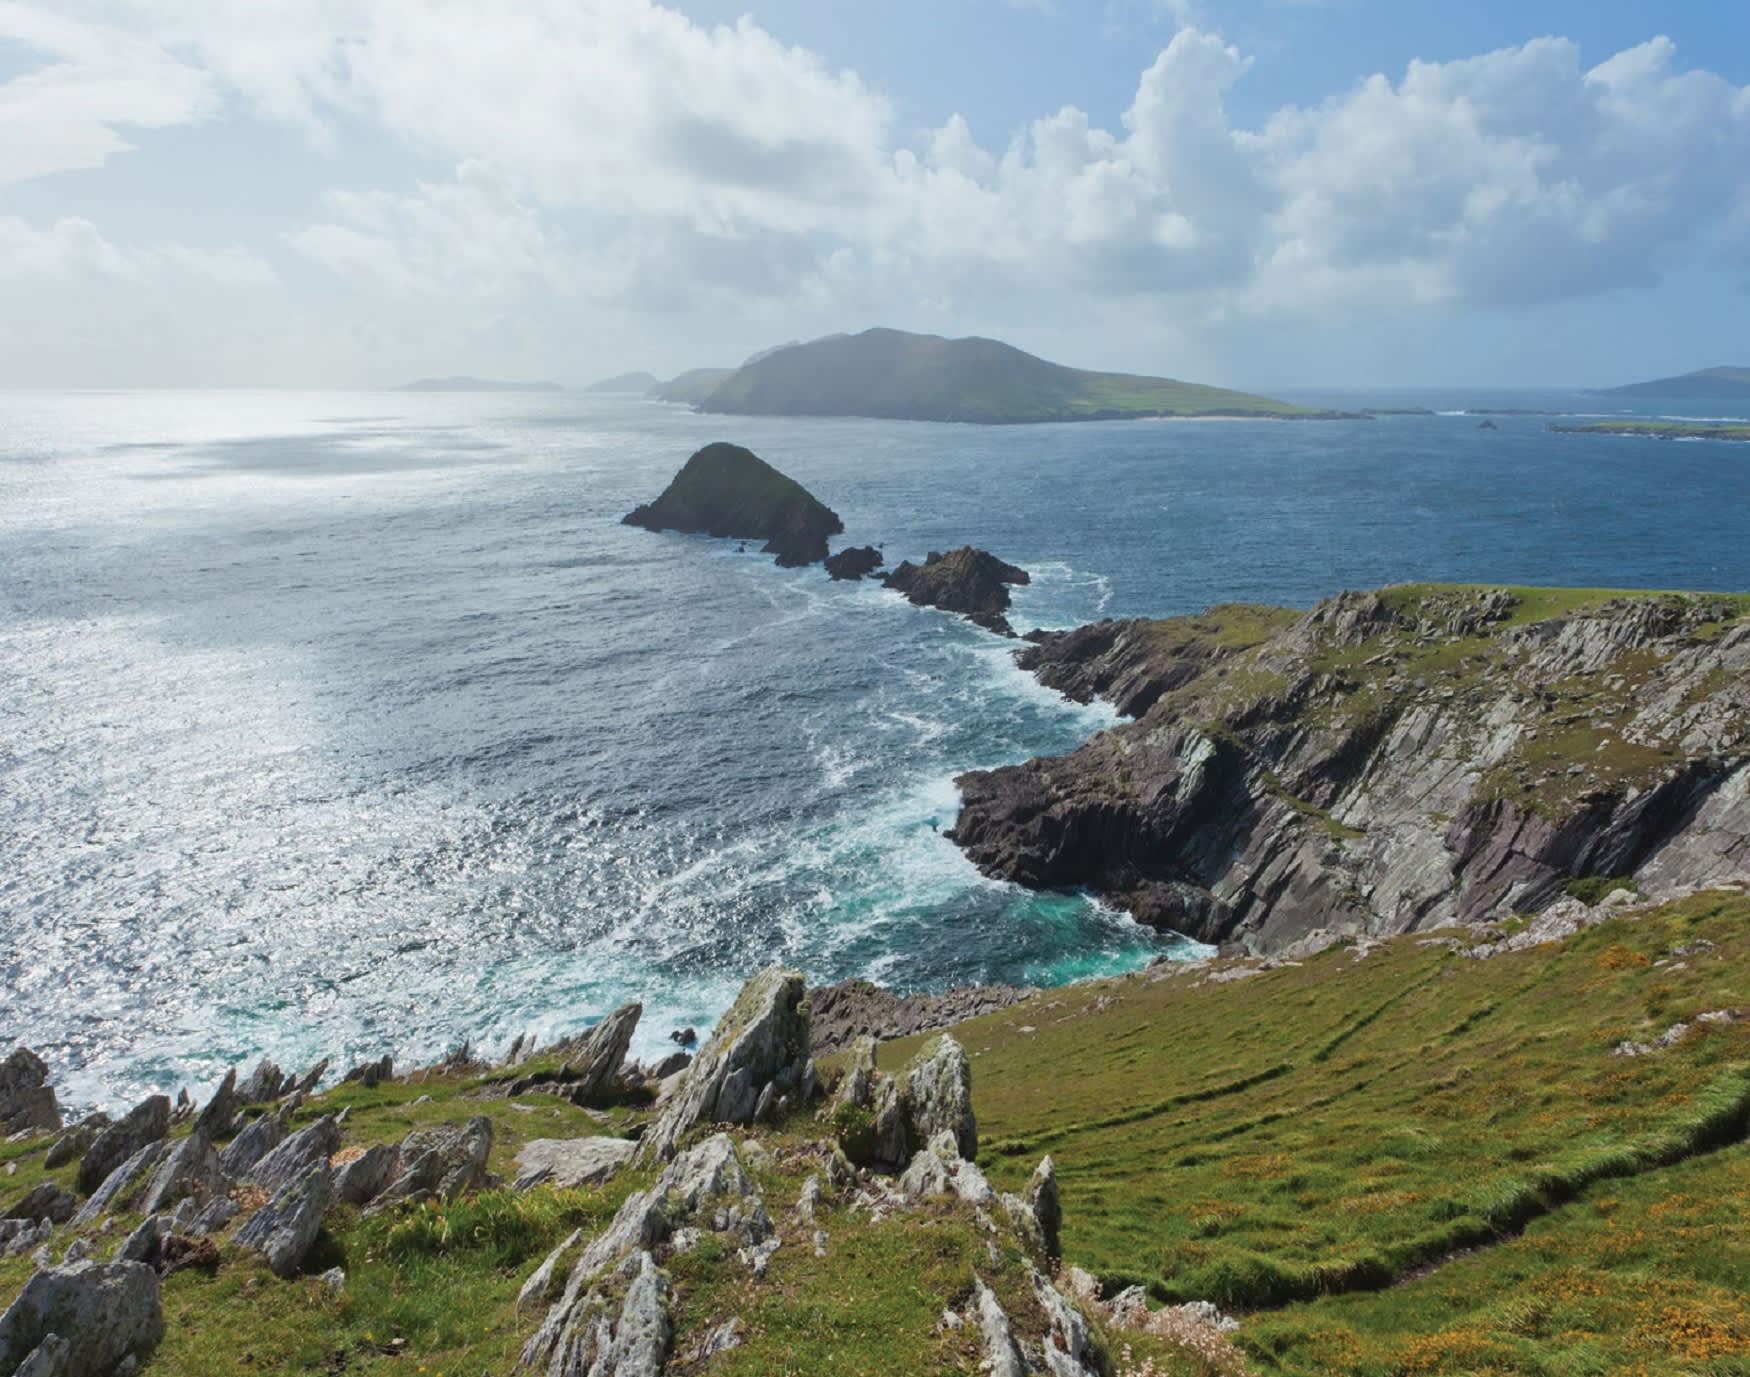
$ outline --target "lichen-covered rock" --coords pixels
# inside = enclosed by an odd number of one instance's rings
[[[343,1163],[336,1171],[335,1190],[337,1199],[356,1206],[364,1206],[375,1200],[394,1180],[399,1173],[401,1160],[400,1147],[394,1144],[376,1144],[366,1149],[356,1157]]]
[[[141,1102],[122,1119],[101,1131],[81,1158],[77,1176],[78,1189],[83,1193],[89,1194],[99,1188],[115,1169],[143,1148],[164,1138],[170,1126],[171,1103],[166,1095],[154,1095]]]
[[[554,1298],[562,1277],[567,1275],[583,1243],[584,1233],[578,1228],[550,1252],[539,1267],[528,1278],[519,1292],[517,1304],[519,1310],[526,1305],[551,1302]]]
[[[286,1106],[272,1114],[264,1114],[248,1122],[220,1154],[221,1166],[227,1174],[235,1178],[247,1177],[262,1159],[284,1142],[289,1133],[290,1107]]]
[[[926,1046],[904,1071],[899,1085],[913,1142],[927,1144],[939,1133],[948,1132],[954,1139],[960,1156],[970,1162],[977,1156],[977,1126],[971,1100],[971,1068],[962,1046],[951,1036],[943,1033]]]
[[[642,1012],[642,1004],[633,1002],[620,1008],[599,1022],[581,1038],[553,1049],[562,1055],[574,1076],[568,1083],[573,1102],[583,1106],[600,1100],[611,1088],[620,1072]]]
[[[917,1152],[897,1183],[898,1192],[908,1200],[919,1200],[930,1196],[953,1195],[971,1204],[981,1206],[995,1203],[996,1194],[980,1170],[961,1156],[953,1133],[944,1130]]]
[[[565,1324],[547,1348],[536,1349],[542,1337],[538,1334],[522,1356],[525,1367],[543,1367],[549,1377],[661,1377],[673,1344],[672,1287],[648,1251],[640,1251],[628,1257],[611,1278],[605,1278],[572,1308]]]
[[[447,1202],[481,1186],[486,1181],[486,1167],[493,1139],[491,1120],[481,1116],[460,1124],[451,1124],[412,1131],[402,1141],[399,1151],[401,1173],[377,1198],[372,1208],[378,1210],[396,1202],[434,1198]]]
[[[52,1170],[81,1157],[101,1133],[113,1123],[107,1114],[97,1111],[68,1128],[53,1142],[45,1155],[44,1167]]]
[[[37,1271],[0,1319],[0,1373],[11,1373],[53,1335],[65,1341],[67,1347],[58,1370],[64,1377],[110,1377],[126,1360],[146,1357],[162,1338],[164,1330],[158,1275],[149,1267],[131,1262],[107,1263],[85,1262]]]
[[[673,1157],[685,1135],[700,1123],[751,1121],[762,1090],[769,1084],[792,1090],[801,1085],[810,1060],[809,1008],[805,983],[800,973],[773,967],[761,972],[748,982],[639,1145],[637,1161],[666,1161]]]
[[[230,1179],[225,1173],[205,1130],[198,1125],[193,1131],[169,1150],[157,1167],[137,1206],[142,1213],[152,1214],[168,1208],[184,1199],[192,1199],[198,1207],[229,1190]]]
[[[27,1131],[38,1133],[58,1132],[62,1127],[62,1120],[54,1090],[48,1084],[49,1068],[44,1060],[30,1049],[20,1046],[0,1062],[0,1137]]]
[[[129,1208],[151,1179],[153,1172],[170,1150],[168,1143],[161,1139],[144,1146],[112,1171],[101,1183],[71,1221],[73,1226],[82,1227],[109,1212]]]
[[[321,1228],[323,1216],[333,1199],[333,1176],[325,1159],[307,1166],[301,1175],[286,1185],[240,1227],[234,1237],[235,1244],[261,1253],[274,1273],[283,1278],[295,1275],[308,1255]]]
[[[1009,1318],[995,1295],[983,1281],[975,1276],[973,1300],[984,1354],[983,1368],[992,1377],[1025,1377],[1025,1367],[1014,1337]]]
[[[312,1164],[325,1163],[340,1149],[341,1131],[334,1115],[325,1115],[297,1132],[291,1134],[264,1156],[246,1173],[248,1179],[270,1192],[280,1191],[303,1176]]]
[[[630,1140],[599,1136],[571,1139],[536,1139],[525,1144],[514,1160],[518,1169],[513,1188],[522,1192],[543,1184],[568,1189],[605,1182],[630,1159],[637,1145]]]
[[[46,1336],[17,1369],[13,1377],[68,1377],[70,1359],[72,1350],[70,1342],[57,1334],[50,1334]]]
[[[0,1219],[0,1258],[8,1258],[25,1254],[46,1242],[53,1228],[53,1222],[45,1218],[37,1220],[14,1218]]]
[[[42,1181],[11,1206],[0,1212],[0,1219],[35,1221],[47,1218],[57,1224],[69,1222],[78,1209],[78,1198],[52,1181]]]
[[[1041,1161],[1030,1179],[1023,1197],[1037,1227],[1047,1256],[1053,1258],[1061,1257],[1061,1232],[1063,1214],[1053,1159],[1048,1154]]]

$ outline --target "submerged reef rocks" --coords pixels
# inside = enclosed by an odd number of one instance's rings
[[[1246,606],[1219,606],[1199,617],[1111,622],[1035,637],[1019,660],[1045,683],[1082,702],[1104,696],[1134,719],[1065,756],[961,776],[962,809],[950,835],[985,873],[1038,888],[1090,888],[1156,927],[1262,954],[1322,931],[1375,936],[1536,912],[1583,886],[1616,878],[1654,896],[1750,875],[1750,597],[1410,585],[1331,598],[1305,613]]]

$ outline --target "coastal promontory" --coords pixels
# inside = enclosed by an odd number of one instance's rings
[[[695,452],[657,500],[636,507],[622,522],[654,531],[668,530],[764,542],[764,552],[776,555],[779,566],[794,567],[825,560],[828,537],[844,530],[841,519],[800,485],[743,447],[718,441]]]
[[[1092,889],[1151,925],[1259,952],[1278,951],[1321,929],[1376,936],[1536,913],[1560,898],[1618,882],[1652,897],[1745,878],[1750,861],[1750,596],[1421,585],[1336,596],[1305,612],[1245,606],[1218,607],[1200,617],[1112,622],[1038,638],[1021,659],[1047,683],[1082,701],[1105,696],[1137,717],[1065,756],[961,776],[962,809],[951,835],[985,873],[1040,888]]]

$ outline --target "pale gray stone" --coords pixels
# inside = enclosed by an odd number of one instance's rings
[[[637,1145],[630,1140],[598,1136],[572,1139],[537,1139],[526,1143],[514,1160],[518,1171],[513,1186],[521,1192],[544,1184],[563,1189],[600,1184],[611,1178],[633,1155]]]
[[[233,1242],[261,1253],[277,1276],[288,1277],[295,1275],[307,1256],[321,1227],[322,1219],[333,1198],[333,1178],[325,1159],[308,1165],[301,1176],[286,1185],[238,1229]]]
[[[68,1345],[60,1360],[60,1377],[110,1377],[125,1360],[147,1354],[161,1339],[164,1329],[158,1276],[150,1267],[130,1262],[107,1263],[82,1262],[75,1265],[38,1271],[0,1319],[0,1372],[14,1371],[54,1334]]]
[[[120,1121],[102,1130],[96,1137],[81,1159],[77,1175],[78,1190],[88,1194],[97,1189],[118,1167],[145,1147],[164,1138],[170,1126],[170,1100],[165,1095],[154,1095],[141,1102]]]

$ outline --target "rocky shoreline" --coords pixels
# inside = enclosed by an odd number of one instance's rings
[[[1256,952],[1277,950],[1322,928],[1376,936],[1539,911],[1582,882],[1621,879],[1652,896],[1750,876],[1750,598],[1428,586],[1339,595],[1300,615],[1283,609],[1220,607],[1197,618],[1107,623],[1035,638],[1020,660],[1045,683],[1081,700],[1105,696],[1134,718],[1069,755],[961,776],[962,810],[950,835],[986,874],[1038,888],[1090,888],[1153,926]]]

